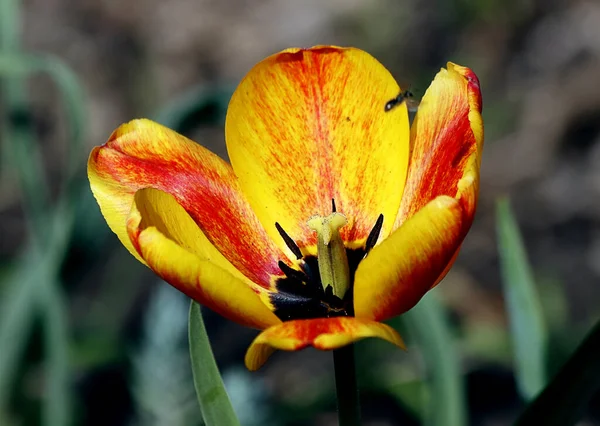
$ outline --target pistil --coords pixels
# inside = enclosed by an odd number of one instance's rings
[[[328,287],[331,286],[331,290],[338,298],[343,299],[346,292],[350,286],[350,275],[347,255],[345,247],[340,235],[339,229],[347,224],[347,218],[341,213],[334,212],[326,217],[320,216],[314,216],[307,223],[310,229],[314,230],[317,234],[318,239],[317,246],[317,257],[321,282],[326,293],[328,292]]]

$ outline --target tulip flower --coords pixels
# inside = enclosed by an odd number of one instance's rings
[[[477,202],[483,135],[479,81],[471,69],[450,63],[438,73],[425,93],[411,126],[402,90],[385,67],[363,50],[319,45],[309,49],[290,48],[260,61],[242,80],[231,99],[224,129],[230,163],[181,135],[152,121],[139,119],[120,126],[103,145],[93,149],[87,166],[91,188],[107,223],[127,249],[165,281],[208,308],[237,323],[262,330],[249,348],[244,362],[250,370],[257,370],[275,350],[295,351],[310,346],[323,350],[335,350],[365,337],[378,337],[403,348],[402,338],[383,322],[410,309],[449,272],[473,220]]]

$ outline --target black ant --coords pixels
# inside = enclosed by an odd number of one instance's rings
[[[386,103],[384,109],[385,112],[388,112],[397,106],[400,105],[409,98],[413,98],[413,94],[410,90],[406,90],[402,92],[397,96]]]

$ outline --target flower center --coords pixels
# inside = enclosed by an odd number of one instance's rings
[[[336,212],[335,203],[332,199],[332,213],[327,216],[313,216],[306,224],[317,233],[317,256],[305,254],[277,222],[276,227],[286,244],[298,259],[293,267],[281,261],[277,264],[285,276],[277,278],[275,282],[276,291],[269,296],[275,309],[275,314],[284,321],[293,319],[347,316],[354,316],[353,296],[354,275],[359,263],[374,246],[380,234],[383,222],[383,215],[379,216],[363,247],[351,249],[346,247],[338,231],[347,224],[347,219],[343,214]]]

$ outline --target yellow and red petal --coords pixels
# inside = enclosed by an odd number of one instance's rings
[[[130,213],[126,221],[126,229],[131,243],[135,249],[137,254],[140,255],[140,248],[138,242],[139,235],[145,228],[154,227],[162,234],[186,250],[203,260],[207,260],[225,270],[237,278],[245,282],[258,292],[262,287],[251,281],[246,277],[225,258],[207,238],[190,216],[171,194],[152,188],[147,188],[136,191]]]
[[[311,346],[321,350],[332,350],[342,347],[359,340],[370,337],[377,337],[385,340],[403,349],[405,348],[402,338],[394,329],[383,323],[350,317],[336,317],[332,318],[325,318],[294,320],[282,323],[269,328],[262,332],[253,342],[246,353],[245,364],[249,370],[254,371],[261,367],[275,350],[296,351]]]
[[[335,199],[338,211],[346,216],[350,223],[341,230],[343,239],[350,244],[364,242],[381,213],[385,218],[382,236],[389,234],[399,206],[408,163],[409,147],[409,127],[406,106],[402,104],[388,112],[384,111],[385,103],[398,95],[400,88],[386,68],[368,54],[358,49],[320,46],[309,49],[289,49],[265,59],[253,68],[241,82],[230,102],[226,123],[226,141],[231,162],[246,196],[268,233],[284,247],[274,225],[276,221],[303,247],[316,245],[316,236],[306,225],[306,220],[315,215],[327,216],[332,211],[331,200]]]
[[[127,220],[127,232],[136,251],[148,266],[160,277],[193,299],[231,320],[246,326],[263,329],[277,324],[281,322],[263,302],[259,294],[265,290],[251,282],[231,265],[214,247],[206,243],[206,238],[190,216],[175,200],[172,195],[153,189],[143,189],[136,193],[130,215]]]
[[[440,278],[456,252],[467,231],[465,213],[459,201],[452,197],[440,196],[429,203],[404,223],[385,240],[373,249],[359,265],[355,274],[354,293],[354,309],[357,318],[381,321],[398,315],[412,308],[435,283]]]
[[[381,320],[401,314],[415,305],[425,293],[439,282],[449,270],[456,258],[463,240],[472,223],[476,208],[479,182],[479,171],[483,141],[483,126],[481,116],[481,95],[477,78],[473,72],[467,68],[448,63],[448,69],[439,72],[423,98],[411,129],[411,157],[401,205],[395,224],[396,230],[361,262],[356,272],[354,293],[355,314],[359,317]]]
[[[149,120],[134,120],[118,128],[105,144],[93,150],[88,161],[88,174],[92,190],[108,224],[128,250],[140,259],[139,255],[130,242],[126,228],[126,220],[130,212],[136,191],[146,188],[154,188],[170,194],[185,209],[207,238],[206,243],[210,242],[223,256],[252,281],[267,287],[270,283],[270,275],[281,274],[276,264],[285,254],[272,242],[241,192],[237,179],[230,165],[206,149],[171,130]]]
[[[447,68],[440,71],[423,97],[411,129],[411,142],[412,150],[408,173],[401,205],[395,226],[399,226],[429,202],[438,196],[443,195],[463,199],[467,220],[472,220],[475,211],[479,177],[479,169],[483,144],[483,125],[481,115],[481,96],[478,79],[470,69],[449,63]],[[460,187],[467,188],[467,193]]]

